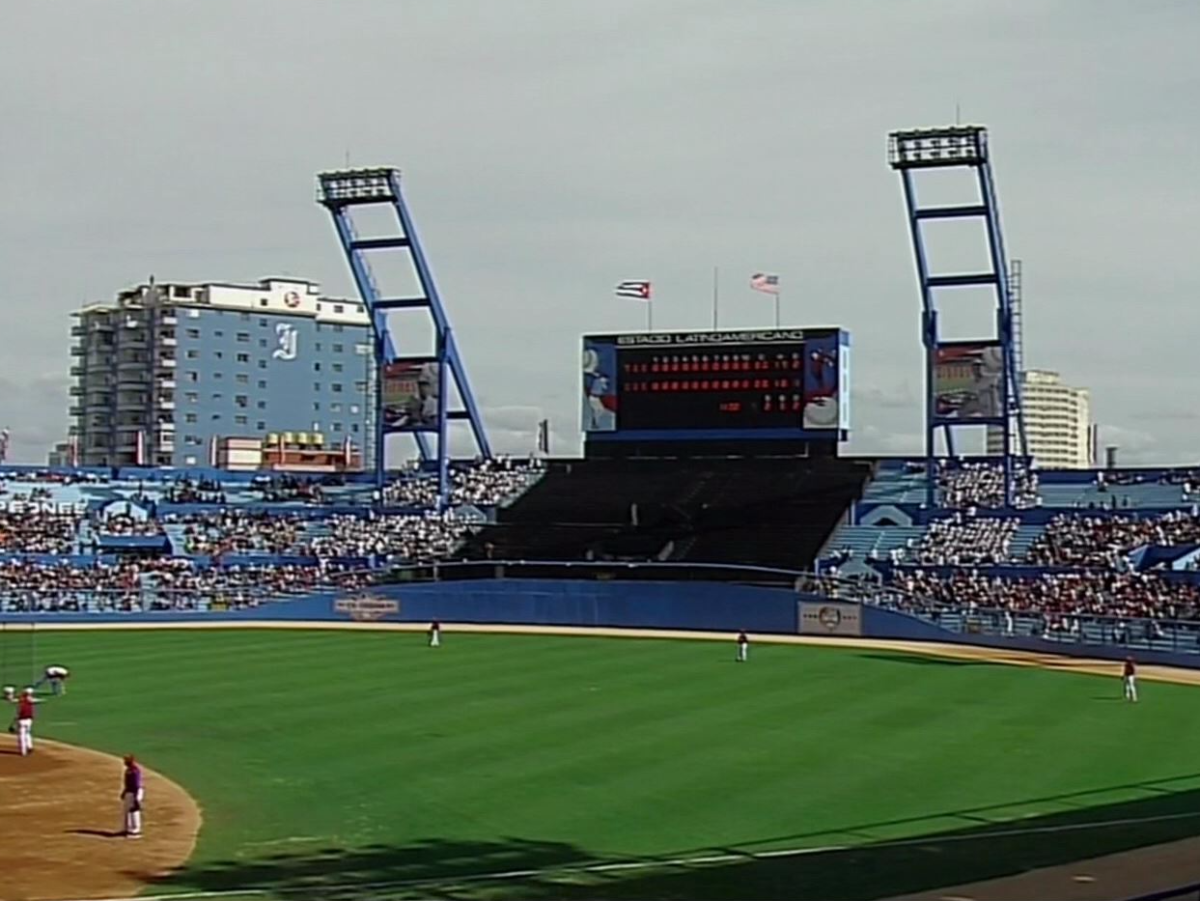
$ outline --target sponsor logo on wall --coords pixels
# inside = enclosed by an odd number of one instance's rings
[[[334,605],[334,612],[340,614],[347,615],[353,620],[359,622],[373,622],[399,613],[400,606],[398,601],[380,598],[364,597],[336,599]]]
[[[822,603],[800,602],[800,634],[812,634],[854,636],[861,636],[861,609],[859,605],[839,603]]]

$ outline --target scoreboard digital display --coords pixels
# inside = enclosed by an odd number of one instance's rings
[[[838,329],[779,329],[750,331],[634,334],[585,336],[583,343],[583,428],[590,438],[654,437],[727,438],[733,436],[837,439],[849,428],[847,404],[849,335]]]

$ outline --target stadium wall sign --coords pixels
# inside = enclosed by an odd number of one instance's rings
[[[367,622],[377,621],[389,616],[396,616],[399,612],[400,606],[398,601],[380,598],[365,597],[335,599],[333,607],[335,613],[347,615],[354,621]]]
[[[839,635],[844,636],[860,636],[862,632],[861,609],[858,604],[799,602],[799,633],[804,634]]]
[[[43,513],[80,516],[85,515],[89,507],[86,502],[73,503],[57,502],[11,500],[0,502],[0,512],[17,514],[34,513]]]

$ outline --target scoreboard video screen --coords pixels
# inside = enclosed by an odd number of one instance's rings
[[[841,329],[773,329],[769,330],[595,335],[583,337],[582,427],[589,439],[684,438],[774,438],[844,440],[849,427],[849,335]]]

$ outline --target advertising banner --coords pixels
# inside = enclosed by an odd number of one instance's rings
[[[428,431],[437,429],[439,400],[441,389],[441,366],[435,362],[398,361],[384,365],[382,376],[382,399],[384,427],[389,431]]]
[[[854,604],[831,602],[826,603],[799,602],[799,634],[849,636],[858,636],[862,635],[861,612],[860,605]]]
[[[1000,344],[993,342],[958,342],[939,345],[936,349],[933,369],[935,414],[939,419],[967,420],[974,419],[993,419],[1002,417],[1003,356]]]

